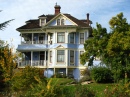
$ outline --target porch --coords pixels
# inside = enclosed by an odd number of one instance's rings
[[[31,51],[25,51],[27,52],[22,52],[22,56],[21,60],[19,60],[18,64],[18,68],[24,68],[26,66],[30,66],[37,67],[46,68],[48,60],[48,51],[33,51],[29,52]]]
[[[48,35],[45,33],[23,33],[19,34],[21,35],[21,44],[48,44]]]
[[[36,60],[30,61],[32,60],[28,60],[20,62],[19,61],[18,67],[33,66],[36,67],[46,67],[47,65],[47,61],[45,60]]]

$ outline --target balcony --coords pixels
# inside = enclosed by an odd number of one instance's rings
[[[46,40],[41,40],[37,41],[21,41],[22,46],[24,44],[48,44],[48,41]]]
[[[41,68],[45,68],[47,65],[47,61],[43,60],[38,60],[32,61],[32,63],[31,65],[31,60],[29,60],[25,61],[19,62],[18,67],[20,68],[24,68],[26,66],[31,66]]]

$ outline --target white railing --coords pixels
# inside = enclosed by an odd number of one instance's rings
[[[31,65],[31,60],[28,60],[26,61],[19,62],[19,67],[32,66],[47,66],[47,61],[43,60],[33,60]]]
[[[41,40],[37,41],[21,41],[21,44],[47,44],[48,42],[48,40]]]

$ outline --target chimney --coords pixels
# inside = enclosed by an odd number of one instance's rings
[[[60,12],[61,7],[58,5],[57,6],[57,2],[55,6],[54,5],[55,11],[55,15],[59,14]]]
[[[89,13],[87,13],[87,24],[89,27]]]

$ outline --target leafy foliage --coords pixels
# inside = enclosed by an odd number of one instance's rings
[[[97,29],[93,28],[93,34],[92,32],[93,37],[88,39],[88,40],[85,41],[84,48],[86,52],[81,55],[80,60],[81,58],[81,63],[84,64],[87,62],[85,61],[89,61],[89,66],[92,66],[93,65],[93,61],[95,57],[100,57],[100,58],[104,57],[102,56],[106,54],[103,53],[106,53],[106,49],[105,51],[107,43],[109,35],[108,33],[107,35],[107,31],[106,28],[104,28],[99,24],[97,22],[96,27],[97,25]]]
[[[112,77],[112,73],[110,69],[105,67],[93,67],[91,71],[92,80],[93,78],[96,82],[101,83],[105,83],[112,82],[113,78]]]
[[[93,37],[88,39],[85,43],[84,46],[86,52],[82,54],[80,60],[81,58],[81,63],[84,64],[85,64],[87,60],[89,62],[88,66],[92,66],[93,64],[93,60],[97,58],[99,58],[102,62],[103,63],[111,69],[114,74],[115,81],[117,81],[123,78],[122,76],[129,75],[130,61],[130,26],[127,22],[127,20],[128,19],[124,18],[123,13],[120,13],[116,15],[118,16],[112,17],[112,18],[109,22],[111,28],[111,32],[109,33],[108,34],[105,28],[104,28],[99,24],[95,25],[97,26],[97,28],[93,28],[93,32],[92,33]],[[129,76],[125,76],[127,77]]]
[[[11,20],[6,21],[2,23],[0,23],[0,30],[3,30],[5,27],[6,29],[6,27],[9,23],[10,22],[14,20],[15,19],[11,19]],[[1,13],[1,9],[0,11]]]
[[[13,49],[8,47],[9,46],[3,46],[5,47],[1,47],[0,50],[0,66],[1,70],[0,68],[1,74],[2,75],[0,75],[2,79],[1,79],[3,83],[3,85],[6,84],[9,88],[11,77],[12,79],[13,73],[15,71],[13,71],[16,66],[15,58],[15,54],[13,54]]]
[[[35,84],[39,82],[36,80],[36,78],[43,77],[43,74],[41,77],[40,70],[38,69],[29,67],[28,65],[26,68],[25,66],[25,68],[20,70],[16,72],[15,72],[14,76],[13,76],[11,81],[12,85],[12,89],[16,91],[22,91],[20,90],[27,91],[29,88],[30,90],[31,84]],[[45,80],[44,82],[46,82]]]

